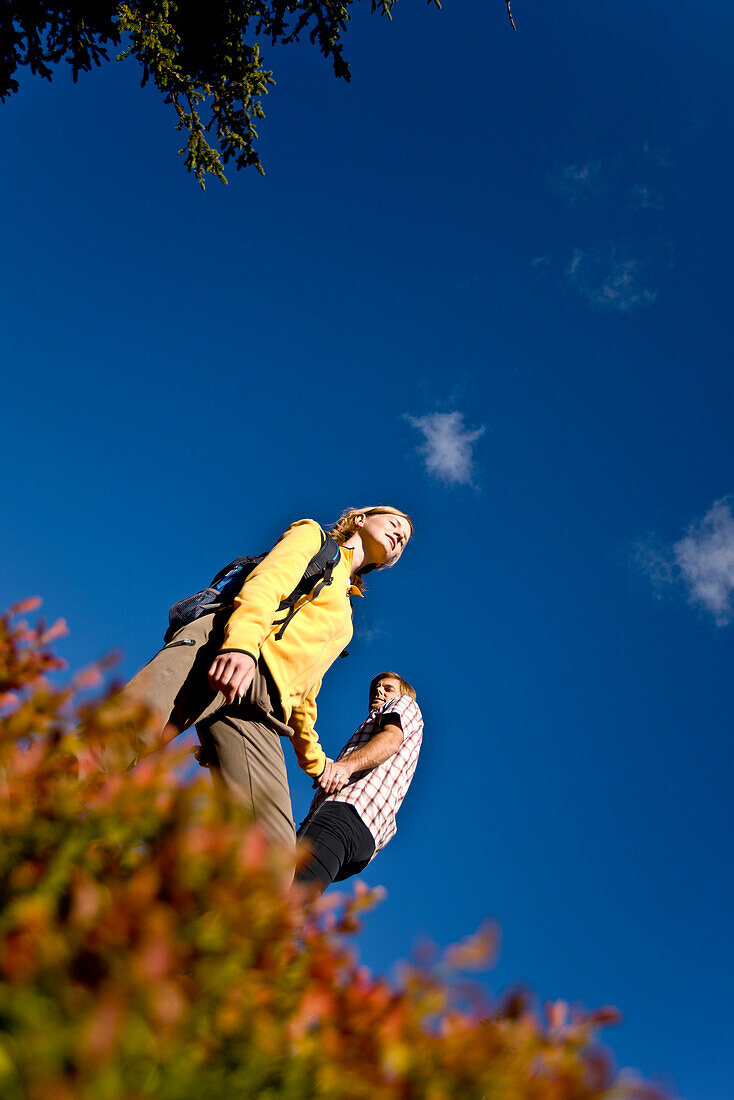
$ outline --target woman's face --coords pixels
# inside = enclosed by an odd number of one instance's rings
[[[373,563],[379,568],[393,565],[401,555],[410,538],[411,530],[409,522],[402,516],[390,512],[367,514],[354,519],[360,533],[365,551]]]

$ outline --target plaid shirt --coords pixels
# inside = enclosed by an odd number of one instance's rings
[[[397,751],[383,763],[365,771],[355,773],[343,789],[335,794],[327,795],[321,790],[314,797],[306,821],[310,819],[319,807],[327,800],[347,803],[354,807],[374,838],[376,854],[396,833],[395,817],[410,784],[415,770],[422,741],[423,719],[417,703],[408,696],[403,695],[388,700],[370,713],[367,719],[355,732],[341,751],[336,760],[342,759],[365,744],[387,724],[399,725],[403,733],[403,741]]]

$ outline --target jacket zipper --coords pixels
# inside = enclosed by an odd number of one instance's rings
[[[327,649],[334,641],[337,636],[348,622],[351,622],[351,605],[349,605],[349,615],[344,616],[340,629],[334,630],[329,638],[323,643],[322,647],[317,656],[306,668],[301,670],[296,678],[292,680],[285,690],[290,691],[290,689],[297,680],[301,680],[306,677],[309,673],[321,663],[322,656]]]

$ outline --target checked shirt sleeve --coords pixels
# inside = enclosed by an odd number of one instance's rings
[[[422,718],[417,703],[409,697],[404,695],[394,699],[388,700],[384,705],[379,717],[379,730],[390,724],[400,726],[403,733],[404,742],[408,733],[415,729],[417,723],[422,724]]]

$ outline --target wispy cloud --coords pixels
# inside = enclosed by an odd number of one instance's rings
[[[580,249],[575,250],[566,268],[566,275],[571,285],[586,299],[596,305],[627,312],[652,304],[657,296],[657,291],[646,284],[646,274],[642,262],[632,257],[619,258],[615,248],[604,252],[586,252]]]
[[[673,264],[673,241],[670,230],[671,182],[667,171],[674,165],[669,151],[651,142],[633,145],[615,155],[575,161],[549,171],[547,177],[550,188],[567,208],[558,225],[566,227],[568,246],[576,246],[570,253],[555,246],[553,258],[541,239],[529,261],[533,277],[562,276],[590,305],[625,314],[653,305],[665,280],[663,272]]]
[[[553,187],[570,205],[574,205],[580,200],[586,197],[597,189],[601,170],[601,162],[588,160],[584,163],[567,165],[552,180]]]
[[[661,199],[645,184],[635,184],[630,190],[632,204],[638,209],[643,210],[663,210],[663,205]]]
[[[650,161],[658,167],[668,169],[674,167],[674,161],[669,148],[646,140],[643,145],[643,156],[645,160]]]
[[[427,473],[448,485],[470,485],[474,483],[475,464],[474,447],[485,431],[484,425],[472,431],[465,427],[463,412],[453,411],[432,413],[421,417],[416,417],[406,414],[406,420],[422,435],[423,440],[417,447],[418,454],[422,457]]]
[[[710,613],[720,627],[728,625],[734,618],[734,520],[729,497],[715,502],[703,518],[689,526],[684,537],[669,547],[650,540],[638,544],[635,557],[638,563],[651,580],[658,596],[673,586],[682,586],[690,603]]]
[[[479,287],[483,281],[483,275],[477,272],[459,279],[454,282],[454,289],[460,291],[464,291]]]

